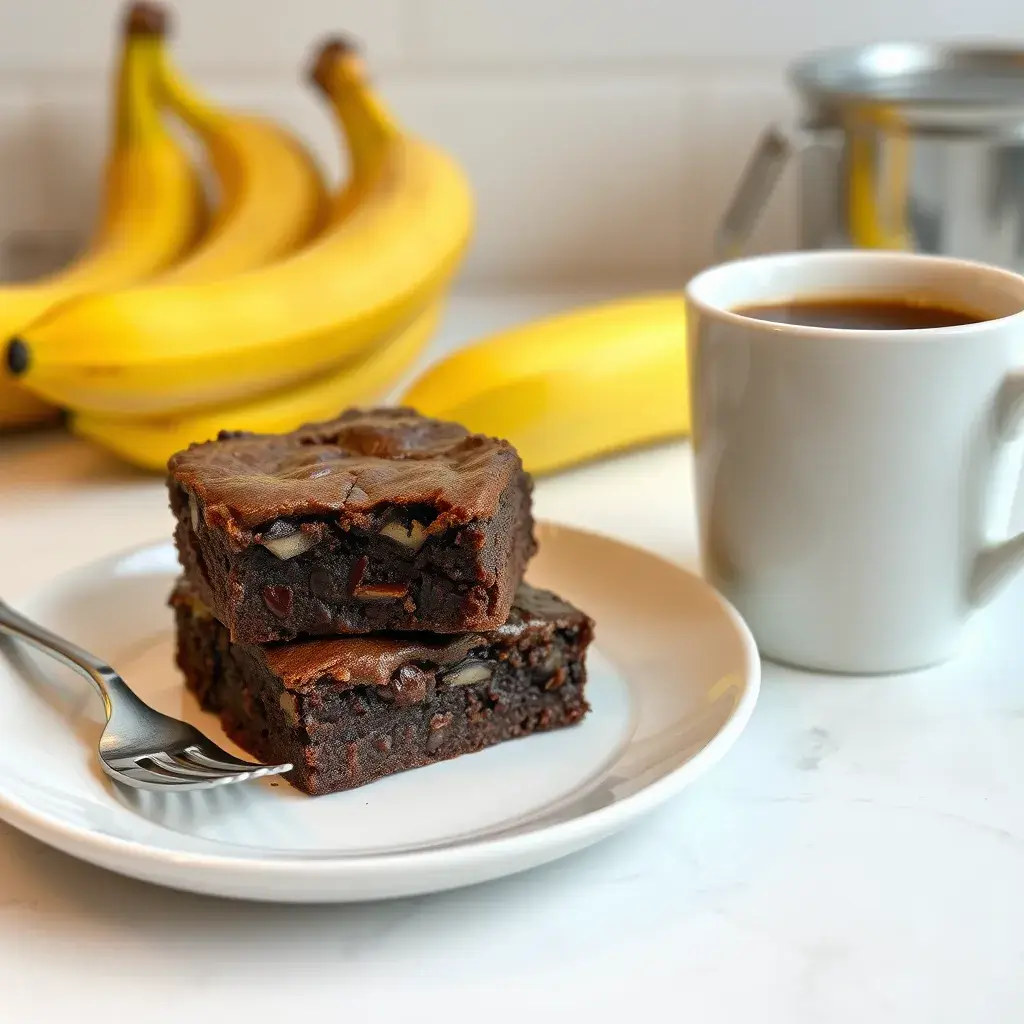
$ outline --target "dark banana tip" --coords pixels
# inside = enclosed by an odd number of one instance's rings
[[[6,352],[6,364],[11,374],[17,376],[24,374],[28,369],[30,364],[29,349],[26,343],[18,338],[13,338],[8,344]]]
[[[361,60],[361,51],[357,43],[349,37],[339,36],[334,36],[327,38],[317,51],[311,64],[308,75],[310,81],[325,90],[329,87],[332,70],[337,63],[347,58]]]
[[[163,5],[151,2],[137,2],[130,5],[127,10],[124,21],[124,28],[127,35],[149,35],[162,37],[167,34],[169,21],[168,13]]]

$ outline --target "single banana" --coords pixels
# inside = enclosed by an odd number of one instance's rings
[[[221,200],[206,236],[191,254],[156,279],[158,285],[195,283],[227,276],[266,265],[299,249],[320,227],[327,203],[327,190],[316,161],[301,141],[293,134],[269,119],[219,110],[194,91],[171,64],[165,50],[161,51],[156,78],[167,107],[199,136],[207,150],[218,183]]]
[[[183,150],[162,121],[153,77],[165,30],[165,20],[160,10],[140,3],[130,9],[124,25],[124,42],[116,88],[113,137],[104,177],[104,194],[100,222],[88,249],[64,270],[32,283],[0,286],[0,337],[10,337],[65,301],[88,292],[128,285],[166,268],[193,244],[204,222],[201,183]],[[25,425],[35,412],[41,418],[55,414],[37,399],[25,400],[10,379],[0,377],[0,425],[10,422]]]
[[[215,438],[220,430],[243,430],[261,433],[287,432],[304,423],[329,419],[348,406],[375,402],[389,391],[427,345],[440,316],[440,304],[434,304],[388,342],[308,382],[245,403],[200,413],[149,420],[110,419],[84,413],[72,417],[73,432],[96,442],[135,465],[149,470],[164,471],[169,457],[190,444]]]
[[[59,409],[40,399],[24,388],[5,380],[0,380],[0,431],[27,429],[58,420],[61,414]]]
[[[367,173],[365,189],[349,213],[296,254],[267,267],[225,279],[186,286],[145,288],[90,297],[65,306],[58,315],[34,326],[8,345],[7,362],[36,393],[77,409],[111,415],[155,415],[243,399],[301,380],[354,356],[413,320],[417,313],[439,297],[458,266],[472,229],[473,204],[466,179],[453,160],[439,149],[401,131],[366,83],[361,62],[349,45],[335,41],[322,48],[311,76],[328,98],[354,147],[362,151]]]
[[[679,293],[647,295],[586,308],[512,328],[457,352],[429,368],[400,399],[424,414],[462,423],[470,430],[508,439],[519,451],[527,470],[540,475],[639,445],[685,435],[690,427],[684,300]]]

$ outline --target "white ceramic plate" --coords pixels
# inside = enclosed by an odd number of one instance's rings
[[[700,579],[650,554],[600,536],[543,524],[529,581],[567,597],[594,616],[597,640],[589,658],[591,714],[577,727],[507,743],[485,751],[389,778],[347,793],[310,799],[278,779],[173,796],[120,788],[99,771],[94,754],[103,712],[89,684],[60,665],[19,646],[13,656],[0,658],[0,817],[43,842],[113,871],[176,888],[241,898],[305,902],[357,901],[436,891],[491,879],[553,860],[603,838],[673,795],[722,756],[739,735],[753,710],[760,682],[755,643],[738,615]],[[191,721],[228,749],[241,753],[184,690],[173,662],[172,618],[165,602],[177,569],[172,547],[164,543],[133,551],[60,577],[20,606],[29,615],[112,662],[145,699],[161,710]]]

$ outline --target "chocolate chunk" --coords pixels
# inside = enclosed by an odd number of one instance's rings
[[[322,569],[314,569],[309,576],[309,591],[315,597],[329,605],[341,600],[342,596],[332,576],[326,571]]]
[[[264,602],[269,610],[278,618],[285,619],[289,617],[293,607],[293,593],[290,587],[283,585],[268,585],[263,588],[262,594]]]
[[[434,676],[429,672],[415,665],[405,665],[398,670],[393,677],[387,689],[389,694],[397,706],[407,706],[425,701],[433,698],[435,687]]]

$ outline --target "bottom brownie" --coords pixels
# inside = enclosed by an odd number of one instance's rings
[[[262,761],[295,765],[285,778],[303,792],[318,795],[354,788],[391,774],[476,751],[503,741],[577,723],[589,709],[585,699],[585,656],[594,625],[586,615],[550,593],[522,585],[506,624],[491,632],[450,636],[396,633],[307,640],[271,645],[232,644],[228,633],[182,579],[171,597],[177,620],[177,662],[204,709],[218,712],[230,738]]]

